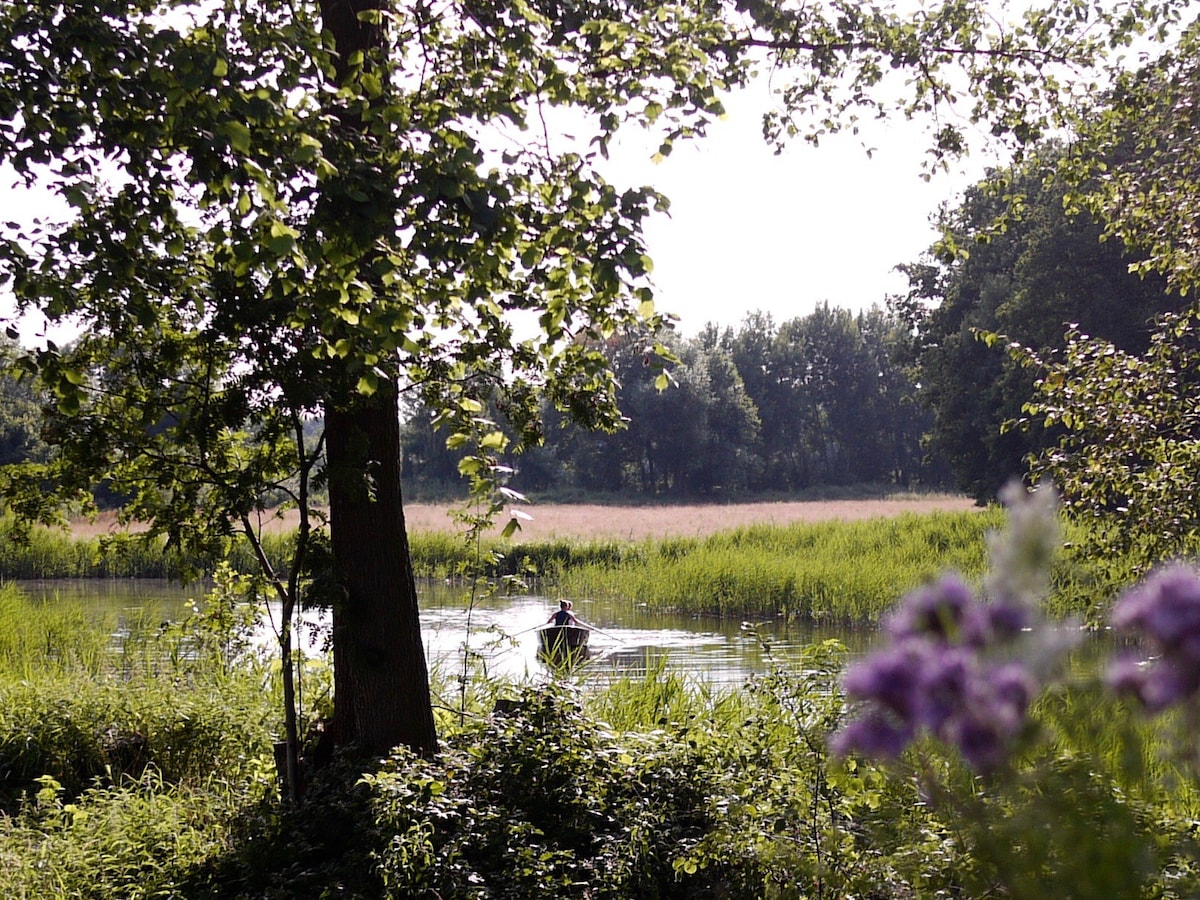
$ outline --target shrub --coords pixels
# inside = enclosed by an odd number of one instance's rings
[[[370,781],[376,793],[379,827],[392,836],[379,862],[386,887],[397,895],[516,898],[687,896],[686,887],[674,877],[671,847],[698,838],[712,825],[702,781],[707,768],[696,747],[667,740],[663,735],[630,736],[624,742],[597,721],[586,716],[576,699],[563,693],[527,691],[473,732],[465,733],[433,763],[402,753]]]

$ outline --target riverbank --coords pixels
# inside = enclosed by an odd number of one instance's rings
[[[985,535],[1004,521],[1000,508],[978,509],[961,497],[915,496],[883,499],[693,506],[620,507],[551,505],[531,508],[533,517],[511,540],[486,535],[482,545],[465,544],[443,506],[419,505],[410,510],[410,545],[418,577],[456,580],[471,571],[493,578],[521,576],[546,594],[570,597],[619,597],[654,609],[722,616],[781,616],[830,622],[873,622],[913,587],[947,568],[977,578],[985,562]],[[5,522],[0,519],[0,577],[19,580],[66,578],[179,578],[181,562],[136,540],[101,546],[98,535],[105,523],[71,535],[38,530],[24,543],[3,541]],[[1050,606],[1055,614],[1074,613],[1093,620],[1125,579],[1110,564],[1103,572],[1086,560],[1065,558],[1056,568]],[[287,559],[289,535],[284,518],[267,529],[267,551],[272,558]],[[228,562],[247,571],[255,565],[241,541],[228,547]],[[213,560],[190,560],[193,572],[205,572]]]

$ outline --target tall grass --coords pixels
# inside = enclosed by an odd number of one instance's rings
[[[68,605],[34,603],[11,584],[0,586],[0,807],[10,808],[24,796],[31,796],[39,779],[49,778],[69,800],[99,780],[114,783],[124,776],[137,777],[151,767],[159,778],[175,783],[201,781],[215,772],[235,771],[253,756],[269,753],[270,730],[275,712],[258,665],[225,665],[216,653],[203,653],[202,635],[155,623],[114,642],[115,623],[109,619],[95,619]]]
[[[227,560],[239,571],[250,571],[256,564],[248,542],[232,537],[222,549],[219,558],[186,557],[166,548],[163,540],[150,538],[134,533],[79,537],[60,530],[34,526],[30,529],[19,528],[11,515],[0,515],[0,579],[24,580],[95,578],[133,578],[178,579],[196,572],[211,572],[220,561]],[[284,563],[289,555],[295,532],[264,535],[263,542],[269,556],[278,563]]]
[[[604,566],[621,564],[644,556],[646,544],[612,540],[584,541],[564,538],[518,543],[489,539],[477,546],[466,543],[462,536],[443,532],[413,532],[409,537],[415,573],[418,577],[435,578],[456,578],[478,567],[479,559],[495,559],[481,574],[492,576],[521,576],[554,580],[564,572],[590,565]]]
[[[982,574],[986,558],[985,534],[1003,523],[1001,511],[978,513],[938,513],[848,522],[828,522],[782,526],[753,526],[697,539],[678,539],[648,543],[616,565],[587,564],[562,571],[557,586],[564,594],[622,596],[649,606],[710,615],[788,615],[820,620],[865,621],[876,619],[904,593],[943,570],[954,569],[971,578]]]
[[[109,649],[109,637],[116,623],[108,620],[97,622],[77,608],[58,608],[32,603],[12,584],[0,584],[0,679],[28,679],[49,673],[67,674],[96,673],[104,666]]]
[[[491,577],[518,576],[531,579],[539,590],[560,595],[618,597],[653,608],[722,616],[784,615],[817,620],[870,623],[914,586],[950,568],[971,579],[983,573],[987,533],[1003,525],[1003,512],[996,508],[987,511],[912,513],[866,520],[747,526],[702,537],[634,541],[555,539],[515,543],[489,539],[479,547],[446,532],[414,532],[408,537],[417,576],[450,580],[474,573]],[[131,538],[106,543],[36,528],[25,540],[14,540],[11,520],[0,517],[0,578],[23,579],[110,577],[180,578],[184,572],[212,571],[220,559],[179,559],[157,544]],[[1119,560],[1097,561],[1078,556],[1064,558],[1055,571],[1056,590],[1049,600],[1055,614],[1077,613],[1097,622],[1114,593],[1138,574]],[[267,533],[265,548],[279,570],[286,568],[295,532]],[[223,556],[240,572],[257,569],[246,541],[230,539]],[[1068,529],[1074,545],[1084,545],[1079,526]]]

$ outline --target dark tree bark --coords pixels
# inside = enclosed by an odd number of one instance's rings
[[[333,608],[336,739],[379,754],[401,744],[427,756],[437,747],[425,658],[420,631],[417,597],[403,512],[400,479],[400,433],[395,389],[385,384],[373,396],[352,398],[327,410],[326,420],[332,548],[336,575],[345,595]]]
[[[330,528],[335,574],[343,593],[332,609],[335,681],[333,741],[380,755],[402,744],[425,756],[433,753],[436,739],[412,565],[403,513],[399,416],[395,383],[382,382],[374,395],[361,395],[351,387],[357,379],[336,376],[326,406],[326,448],[329,477]],[[358,14],[386,6],[378,0],[322,0],[323,25],[334,37],[338,59],[380,48],[384,40],[383,26],[367,25]],[[362,246],[370,246],[370,223],[381,221],[371,209],[326,209],[341,222],[354,219]],[[345,68],[339,61],[337,79],[345,78]],[[346,128],[362,127],[342,116]]]

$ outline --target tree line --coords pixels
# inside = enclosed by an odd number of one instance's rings
[[[629,494],[670,497],[716,497],[748,493],[788,493],[831,486],[874,484],[910,488],[948,485],[948,471],[921,448],[921,438],[932,417],[917,405],[915,384],[902,358],[909,339],[903,319],[877,306],[859,314],[823,303],[810,313],[777,324],[769,314],[753,312],[737,327],[708,324],[693,338],[670,332],[624,334],[604,341],[601,347],[617,379],[618,404],[625,418],[620,428],[598,432],[584,429],[543,399],[541,443],[502,459],[514,471],[513,484],[522,490]],[[405,478],[417,493],[443,493],[461,489],[460,463],[469,450],[450,446],[436,424],[441,410],[418,394],[407,406],[403,436]],[[674,361],[663,367],[654,363],[651,347],[664,344]],[[494,421],[503,418],[489,397]]]
[[[1157,316],[1187,306],[1161,274],[1129,272],[1133,257],[1121,240],[1101,240],[1105,222],[1084,209],[1070,209],[1068,183],[1050,176],[1064,160],[1065,148],[1046,142],[1020,164],[993,171],[940,213],[942,238],[917,260],[902,265],[910,290],[860,313],[822,302],[811,313],[780,322],[761,312],[750,313],[737,327],[709,324],[691,338],[668,329],[637,329],[590,342],[614,373],[621,420],[616,428],[592,430],[546,396],[539,397],[537,430],[522,440],[511,410],[485,380],[465,388],[485,412],[479,417],[507,434],[498,460],[516,490],[569,496],[595,494],[714,498],[866,485],[959,490],[988,503],[1008,479],[1027,477],[1031,459],[1059,445],[1063,426],[1008,427],[1029,420],[1022,409],[1037,396],[1038,373],[1007,351],[1011,343],[1043,355],[1064,349],[1073,333],[1111,342],[1116,350],[1141,354],[1150,344]],[[471,453],[470,441],[447,441],[445,396],[413,384],[401,403],[403,476],[413,497],[449,496],[463,491],[462,460]],[[28,381],[0,378],[0,464],[47,458],[40,408],[50,400]],[[322,422],[310,419],[304,429],[315,444]],[[100,488],[101,501],[111,505],[121,499]],[[1001,342],[981,340],[987,334],[1004,335]]]
[[[1110,341],[1116,350],[1141,354],[1150,344],[1158,316],[1186,308],[1187,302],[1160,273],[1130,271],[1137,256],[1120,240],[1104,240],[1105,220],[1071,204],[1071,183],[1055,174],[1068,158],[1062,145],[1046,141],[1012,167],[994,170],[939,213],[942,237],[919,258],[898,267],[908,276],[909,290],[859,314],[824,302],[811,313],[778,323],[765,313],[751,313],[737,328],[709,324],[695,337],[640,332],[612,338],[600,345],[617,378],[622,428],[600,433],[584,430],[543,400],[541,443],[503,457],[524,490],[620,493],[672,497],[715,497],[743,493],[785,493],[856,484],[959,490],[986,504],[1012,478],[1028,478],[1031,460],[1057,446],[1063,435],[1062,422],[1031,423],[1024,409],[1038,396],[1039,373],[1009,351],[1012,344],[1042,355],[1066,349],[1072,334]],[[448,449],[437,429],[438,407],[417,397],[405,407],[404,474],[417,493],[447,493],[461,483],[458,464],[466,449]],[[663,371],[653,363],[649,349],[658,341],[668,347],[676,361]]]

